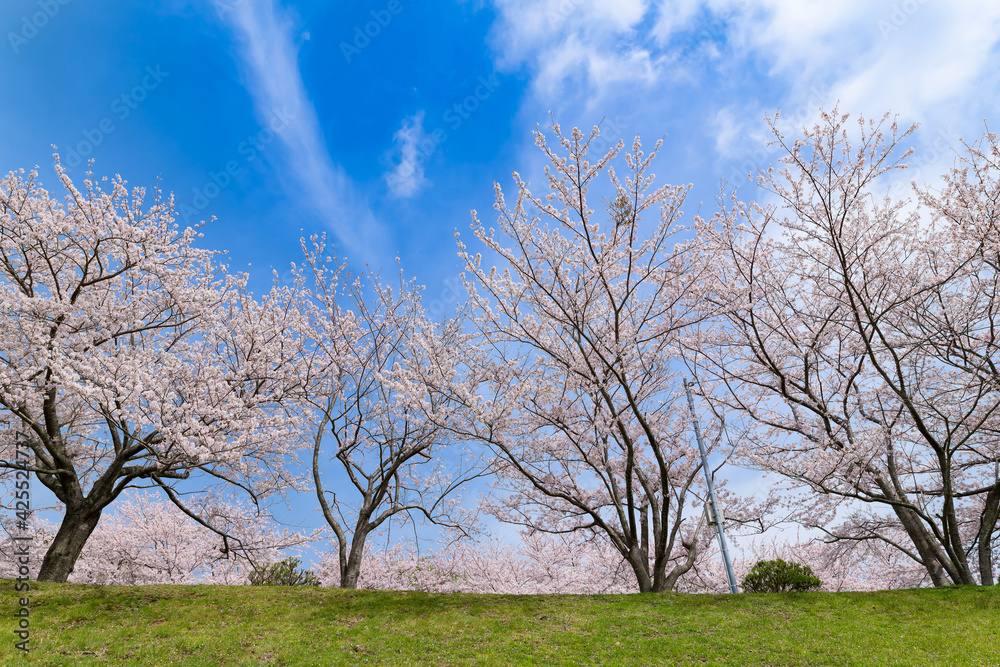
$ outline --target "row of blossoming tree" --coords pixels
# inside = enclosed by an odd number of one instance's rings
[[[539,197],[517,173],[512,204],[496,185],[496,228],[472,218],[478,253],[457,236],[467,295],[453,317],[436,323],[423,308],[419,284],[370,272],[356,277],[327,253],[322,236],[303,241],[304,261],[292,267],[292,279],[257,299],[214,253],[195,247],[198,232],[175,227],[171,201],[90,177],[80,191],[56,162],[66,196],[60,201],[39,186],[36,174],[10,173],[0,186],[0,467],[9,480],[19,438],[31,449],[30,471],[62,504],[62,524],[38,529],[47,550],[36,577],[131,583],[192,580],[233,581],[288,549],[322,537],[276,530],[268,509],[287,490],[313,490],[335,545],[320,574],[330,585],[539,592],[715,590],[721,579],[705,516],[701,461],[690,431],[682,377],[697,375],[702,403],[713,412],[705,433],[715,459],[776,474],[788,487],[765,498],[737,497],[716,479],[730,526],[758,532],[785,520],[819,531],[819,539],[793,548],[838,587],[993,583],[1000,549],[1000,373],[997,369],[1000,167],[997,137],[989,132],[965,151],[938,191],[916,185],[911,199],[895,195],[886,179],[906,165],[908,135],[889,120],[859,120],[855,131],[835,109],[794,140],[770,123],[784,157],[755,177],[761,201],[722,198],[716,216],[682,224],[686,186],[653,186],[652,161],[636,140],[620,165],[621,144],[594,158],[587,155],[598,134],[552,128],[558,148],[536,131],[536,142],[549,160],[546,194]],[[469,539],[479,530],[478,510],[522,529],[522,551],[462,541],[449,552],[417,558],[400,546],[379,555],[368,539],[394,521],[428,521]],[[492,479],[493,489],[473,504],[463,494],[478,477]],[[143,488],[161,494],[161,502],[134,493]]]

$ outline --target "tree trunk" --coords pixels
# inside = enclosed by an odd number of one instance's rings
[[[77,561],[88,539],[98,524],[101,514],[101,509],[88,514],[83,512],[72,512],[68,510],[54,539],[45,556],[37,580],[58,583],[65,583],[72,572]]]
[[[668,592],[674,590],[677,582],[680,577],[692,569],[697,555],[697,541],[690,542],[682,542],[682,545],[688,550],[688,554],[684,562],[676,565],[664,579],[661,585],[657,587],[656,592]],[[694,539],[697,540],[697,532]]]
[[[955,582],[949,580],[950,572],[943,566],[942,557],[947,557],[935,541],[914,511],[904,506],[893,504],[892,508],[917,551],[935,587],[942,587],[950,585]],[[895,494],[892,488],[880,480],[879,485],[888,498],[894,498]]]
[[[351,549],[345,565],[342,567],[340,587],[346,589],[356,589],[358,584],[363,557],[364,548],[367,536],[367,532],[362,532],[357,529],[352,537]]]
[[[649,505],[644,503],[640,509],[640,524],[641,546],[642,551],[645,553],[648,561],[649,547]]]
[[[980,525],[978,533],[978,555],[980,579],[981,586],[994,586],[994,575],[992,565],[992,559],[991,538],[1000,517],[1000,481],[988,492],[985,502],[983,511],[981,515]]]
[[[634,572],[640,592],[645,593],[654,592],[653,587],[653,583],[650,577],[649,568],[648,555],[642,549],[634,544],[630,549],[627,559]]]

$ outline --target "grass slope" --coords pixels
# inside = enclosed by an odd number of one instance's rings
[[[91,664],[164,665],[418,665],[794,665],[1000,666],[1000,588],[969,587],[869,593],[750,595],[503,596],[263,587],[187,586],[107,587],[32,583],[31,652],[26,662],[44,665]],[[14,649],[13,618],[16,603],[12,580],[1,580],[4,622],[2,664],[25,664],[24,656]]]

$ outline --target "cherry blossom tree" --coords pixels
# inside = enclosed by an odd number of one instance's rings
[[[835,108],[797,139],[788,140],[770,120],[776,143],[785,151],[778,167],[760,172],[755,181],[771,198],[770,203],[743,202],[734,195],[712,222],[701,227],[718,261],[705,296],[724,310],[719,320],[687,339],[692,358],[720,410],[745,417],[753,427],[737,454],[737,461],[782,475],[802,497],[801,524],[825,531],[825,539],[842,543],[879,542],[923,567],[934,585],[993,583],[1000,484],[997,426],[1000,415],[1000,385],[997,373],[997,220],[998,178],[996,137],[990,134],[966,152],[940,192],[918,187],[916,201],[899,197],[883,183],[888,174],[905,167],[910,152],[900,148],[911,134],[885,116],[878,122],[858,117],[855,131]],[[969,559],[978,557],[978,573]]]
[[[450,389],[467,411],[452,427],[486,444],[497,454],[498,493],[486,508],[497,517],[535,532],[594,534],[612,546],[630,566],[640,592],[670,591],[697,558],[698,537],[703,530],[701,464],[691,433],[677,361],[679,333],[710,315],[695,295],[708,263],[699,244],[679,222],[687,187],[665,185],[653,190],[650,165],[656,153],[645,155],[637,138],[624,160],[629,172],[622,181],[612,165],[624,145],[620,143],[591,163],[588,150],[600,129],[587,136],[575,129],[566,137],[556,123],[552,129],[564,155],[549,146],[543,133],[535,132],[536,143],[551,162],[546,171],[549,193],[537,197],[515,171],[517,197],[511,206],[495,185],[499,230],[485,227],[473,211],[473,233],[501,264],[493,267],[459,240],[476,337],[461,355],[466,364],[465,384]],[[604,171],[610,182],[604,222],[591,210],[587,195]],[[718,450],[720,430],[717,421],[708,427],[712,451]]]
[[[803,539],[798,535],[793,539],[764,536],[749,543],[732,565],[740,582],[757,561],[780,559],[809,566],[822,583],[820,590],[828,592],[889,590],[920,587],[930,583],[927,571],[899,550],[880,540],[848,541],[835,540],[828,542],[821,538]],[[697,594],[702,593],[722,594],[730,592],[725,577],[725,572],[721,557],[716,546],[712,543],[705,551],[706,557],[698,559],[690,574],[684,578],[678,588],[680,592]]]
[[[368,537],[387,521],[422,520],[461,532],[472,526],[474,519],[462,506],[461,487],[484,472],[480,462],[468,450],[461,448],[442,424],[441,393],[431,393],[421,379],[419,368],[437,366],[454,353],[461,326],[458,318],[436,325],[429,320],[420,301],[420,287],[400,276],[395,289],[372,274],[352,279],[339,266],[323,258],[323,239],[313,236],[311,249],[304,244],[306,266],[293,268],[301,334],[307,345],[304,390],[307,402],[314,407],[318,418],[313,427],[313,478],[320,507],[337,540],[338,585],[345,588],[357,587]],[[345,482],[332,493],[325,488],[321,465],[324,445],[332,448],[327,458],[335,462]]]
[[[68,580],[75,583],[126,585],[164,584],[245,584],[250,570],[280,560],[283,550],[296,548],[318,539],[318,534],[307,535],[277,528],[272,518],[251,508],[208,495],[199,498],[198,514],[237,538],[243,549],[230,548],[220,536],[186,515],[172,503],[148,492],[128,493],[116,502],[112,511],[102,519],[88,540]],[[44,520],[35,520],[31,528],[34,548],[49,548],[58,528]],[[10,576],[10,567],[15,563],[13,541],[8,538],[0,541],[0,553],[3,557],[3,576]],[[40,564],[35,560],[31,574],[36,577]]]
[[[139,485],[161,488],[178,507],[197,517],[182,497],[216,483],[247,492],[255,503],[295,483],[294,472],[286,467],[297,441],[298,416],[281,399],[297,374],[295,341],[283,335],[284,313],[253,300],[245,291],[246,275],[230,275],[213,252],[195,247],[196,229],[178,230],[173,223],[172,202],[159,196],[146,208],[144,189],[128,191],[121,177],[97,183],[90,174],[80,191],[55,159],[56,171],[66,194],[61,202],[39,185],[36,172],[11,172],[0,184],[0,404],[5,426],[25,432],[34,458],[29,469],[55,496],[66,511],[38,574],[40,580],[65,582],[102,514],[126,489]],[[12,439],[2,443],[0,468],[15,467]]]
[[[234,548],[216,532],[208,529],[182,512],[173,504],[147,493],[135,494],[116,505],[114,513],[99,525],[84,551],[70,580],[79,582],[130,585],[159,583],[186,584],[196,583],[242,585],[251,571],[281,560],[285,550],[299,548],[319,539],[321,530],[306,534],[279,527],[272,517],[251,506],[240,505],[211,494],[200,497],[196,509],[198,516],[235,538],[241,548]]]
[[[525,531],[518,546],[504,544],[493,535],[474,540],[460,540],[438,550],[419,552],[413,542],[401,542],[383,550],[371,550],[365,555],[358,587],[372,589],[507,594],[622,594],[638,592],[635,577],[619,552],[608,542],[582,532],[570,534],[529,533]],[[335,585],[338,580],[337,558],[332,555],[322,561],[319,569],[322,585]]]
[[[918,199],[942,226],[947,245],[936,247],[933,280],[936,287],[915,301],[908,321],[911,335],[924,343],[933,359],[942,365],[943,371],[968,383],[971,391],[981,391],[983,407],[970,417],[966,431],[979,430],[964,441],[954,464],[963,471],[959,489],[950,476],[942,482],[940,494],[950,508],[949,495],[963,500],[955,510],[957,530],[965,544],[976,549],[980,582],[985,585],[995,582],[996,572],[1000,571],[1000,447],[996,446],[998,436],[996,403],[1000,387],[998,360],[1000,306],[997,297],[1000,286],[1000,148],[997,135],[987,130],[978,142],[966,146],[957,164],[944,178],[944,187],[938,192],[926,187],[917,189]]]

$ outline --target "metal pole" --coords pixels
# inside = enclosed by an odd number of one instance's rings
[[[693,399],[690,389],[691,383],[685,378],[684,383],[693,425],[702,460],[702,466],[706,479],[709,495],[709,500],[711,507],[711,512],[716,518],[717,535],[725,566],[731,593],[739,593],[724,533],[723,516],[715,492],[706,451],[701,434]]]

